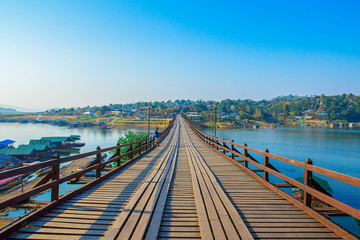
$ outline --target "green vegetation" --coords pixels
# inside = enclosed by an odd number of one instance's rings
[[[118,143],[121,145],[128,144],[126,143],[135,142],[144,139],[148,138],[148,135],[145,133],[136,133],[132,131],[128,131],[125,135],[120,137],[117,142]],[[128,145],[127,147],[123,147],[120,149],[120,153],[121,155],[128,151],[130,147]],[[122,161],[126,161],[130,159],[128,156],[122,158]],[[117,167],[117,163],[115,162],[113,162],[113,166],[116,167]],[[133,145],[133,149],[139,146],[140,145]],[[115,151],[114,151],[110,153],[113,153],[114,155]],[[137,153],[133,155],[135,156],[139,153]]]
[[[277,122],[284,121],[294,121],[295,117],[298,119],[303,118],[329,121],[360,122],[360,96],[356,96],[352,94],[341,94],[343,95],[328,96],[322,95],[318,96],[304,97],[292,96],[280,97],[270,100],[253,101],[251,100],[233,100],[227,99],[219,102],[217,109],[218,117],[218,122],[228,122],[234,124],[244,121]],[[196,112],[201,114],[200,120],[211,121],[214,116],[213,101],[199,101],[195,104],[186,104],[182,109],[183,113],[192,112]]]
[[[288,123],[294,122],[303,123],[329,124],[335,122],[341,122],[345,123],[354,122],[360,123],[360,97],[353,94],[345,94],[330,96],[326,96],[323,94],[319,96],[308,96],[304,97],[291,95],[279,97],[269,100],[265,100],[255,101],[247,99],[243,100],[235,100],[227,99],[219,102],[217,106],[217,121],[219,127],[226,126],[234,126],[246,124],[255,124],[283,122]],[[112,104],[98,107],[70,108],[53,109],[42,113],[42,118],[55,120],[62,119],[68,122],[89,123],[103,122],[111,125],[124,124],[147,124],[148,107],[147,102],[136,102],[138,103],[118,104]],[[214,100],[209,100],[205,101],[201,100],[194,101],[188,100],[169,101],[152,102],[150,111],[151,115],[151,124],[162,125],[164,122],[164,115],[170,116],[180,112],[187,116],[191,112],[196,114],[196,118],[200,125],[207,127],[212,127],[214,119]],[[36,118],[36,114],[18,114],[8,115],[0,114],[0,120],[5,119],[18,120]]]

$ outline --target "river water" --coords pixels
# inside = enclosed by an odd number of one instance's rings
[[[232,129],[217,129],[217,137],[229,140],[233,140],[238,143],[247,143],[249,147],[261,150],[268,148],[271,153],[303,162],[310,157],[315,165],[355,177],[360,178],[360,129],[332,129],[297,127],[279,127],[275,129],[265,128],[254,129],[250,128]],[[16,141],[15,146],[22,144],[28,144],[30,139],[38,139],[45,136],[58,136],[81,135],[81,141],[87,144],[81,148],[80,153],[96,150],[97,145],[103,148],[115,145],[118,138],[129,131],[142,132],[147,132],[147,127],[132,126],[122,126],[117,128],[107,129],[101,129],[96,127],[71,129],[66,127],[61,127],[44,124],[36,124],[0,123],[0,140],[11,139]],[[360,208],[360,193],[359,189],[329,178],[314,174],[326,180],[327,180],[332,188],[334,197],[358,209]],[[293,178],[300,177],[304,174],[303,170],[285,163],[270,158],[270,162],[284,174]],[[345,217],[337,217],[332,219],[354,233],[359,234],[360,229],[353,218]],[[63,194],[78,187],[77,185],[71,185],[64,183],[60,188],[60,193]],[[50,200],[50,193],[48,192],[36,197],[37,200]],[[214,129],[202,129],[207,134],[214,135]],[[262,163],[264,157],[254,154],[252,155]],[[271,182],[281,182],[278,178],[270,177]],[[151,134],[154,130],[155,129],[151,129]]]

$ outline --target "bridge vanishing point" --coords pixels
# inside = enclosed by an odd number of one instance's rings
[[[52,171],[34,188],[0,203],[0,210],[25,201],[35,194],[51,189],[51,203],[26,215],[21,219],[8,225],[0,231],[0,239],[233,239],[356,239],[358,238],[333,222],[328,216],[339,214],[360,218],[360,211],[331,197],[317,188],[312,180],[312,173],[316,172],[360,188],[360,179],[352,177],[314,166],[310,159],[304,163],[271,154],[267,151],[259,151],[234,142],[218,139],[200,132],[182,117],[178,116],[161,135],[161,144],[156,148],[154,138],[148,139],[125,145],[112,147],[65,158],[56,157],[52,160],[31,166],[0,172],[0,179],[29,172],[46,167],[51,167]],[[60,163],[71,161],[96,154],[96,161],[86,169],[65,177],[58,176]],[[96,179],[69,193],[59,196],[59,184],[81,176],[88,171],[96,171]],[[268,160],[273,159],[304,168],[304,182],[302,183],[282,174]],[[283,191],[280,187],[298,187],[304,191],[304,200],[300,201]],[[315,198],[327,203],[328,207],[318,209],[310,203]],[[101,162],[101,152],[116,151],[110,160]],[[118,162],[117,167],[104,174],[101,169],[111,162]],[[270,183],[269,173],[282,179],[285,183]],[[264,155],[264,165],[255,159],[249,152]],[[119,150],[123,147],[128,147],[127,153],[121,155]],[[127,156],[129,161],[121,162]]]

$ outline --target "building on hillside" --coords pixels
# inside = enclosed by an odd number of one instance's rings
[[[148,107],[140,107],[137,111],[138,114],[144,116],[144,115],[148,115]]]
[[[96,112],[90,111],[86,111],[88,112],[84,112],[83,115],[86,116],[92,116],[96,117],[98,116],[94,113]]]
[[[192,119],[196,120],[200,118],[201,116],[201,114],[199,114],[196,112],[189,112],[187,113],[187,117],[188,119]]]

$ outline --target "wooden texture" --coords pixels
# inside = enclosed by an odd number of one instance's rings
[[[273,192],[249,175],[235,164],[213,151],[209,151],[209,147],[202,142],[188,127],[187,129],[188,133],[193,143],[208,165],[216,176],[220,184],[231,201],[235,206],[240,215],[244,220],[254,238],[270,238],[283,239],[288,238],[297,239],[301,238],[306,239],[334,239],[339,238],[338,236],[299,209],[294,206],[284,199]],[[283,229],[290,223],[292,224],[287,228],[287,233]]]
[[[18,239],[26,238],[31,239],[98,239],[104,236],[106,231],[112,224],[129,200],[158,163],[174,133],[170,133],[168,137],[162,142],[161,146],[155,149],[117,173],[110,177],[105,181],[61,204],[54,209],[43,215],[36,221],[31,222],[28,226],[18,232],[8,237]],[[73,224],[71,228],[69,224]]]
[[[178,118],[169,134],[159,146],[106,180],[63,202],[16,233],[9,237],[15,239],[173,239],[315,239],[340,239],[332,231],[255,179],[247,173],[248,168],[241,169],[234,160],[210,149],[204,142],[200,140],[182,119]],[[211,143],[236,157],[238,153],[233,142],[226,142],[229,146],[225,144]],[[247,152],[248,148],[244,144],[246,160],[253,160]],[[267,154],[264,158],[265,166],[269,164]],[[148,147],[144,143],[143,150]]]

